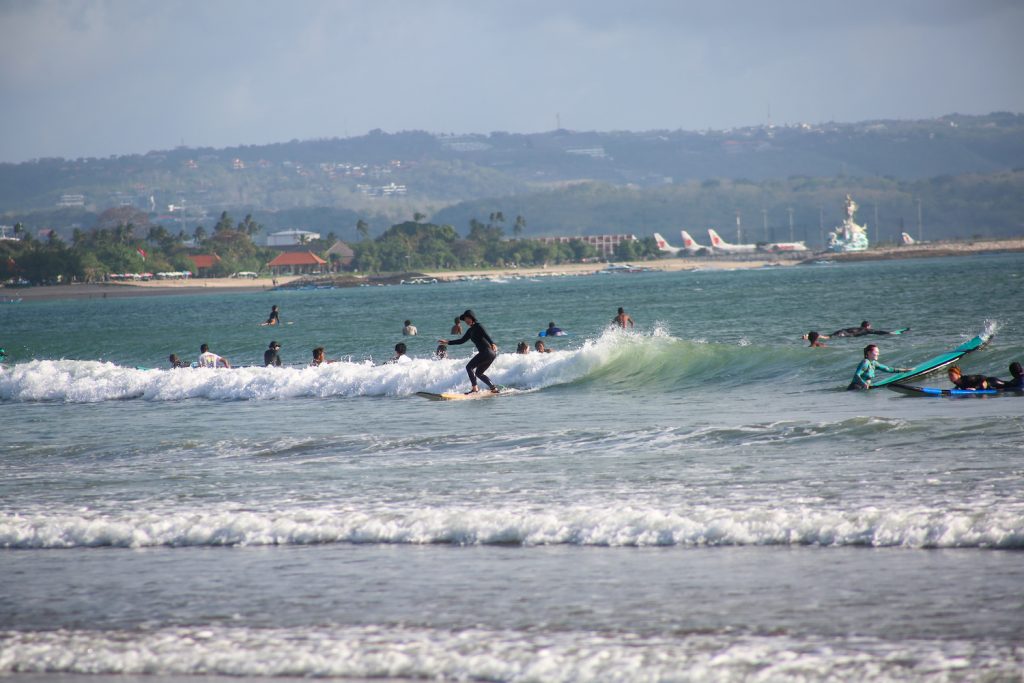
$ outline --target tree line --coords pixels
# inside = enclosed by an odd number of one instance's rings
[[[95,227],[87,231],[75,228],[69,243],[53,230],[43,240],[32,236],[18,223],[14,229],[16,240],[0,240],[0,281],[24,280],[34,284],[50,284],[103,281],[115,274],[153,273],[194,270],[189,254],[213,253],[220,257],[207,274],[222,277],[241,271],[268,272],[267,265],[280,251],[257,245],[252,239],[264,228],[249,215],[236,223],[225,210],[210,231],[200,224],[189,235],[183,230],[173,233],[160,224],[150,225],[145,214],[129,209],[113,209],[103,213]],[[355,227],[361,240],[352,244],[353,259],[344,265],[338,256],[326,253],[337,240],[334,232],[301,245],[329,262],[332,271],[351,271],[365,274],[435,270],[519,266],[532,267],[598,259],[597,248],[579,238],[560,243],[521,237],[527,225],[523,216],[517,216],[512,225],[512,239],[505,234],[505,219],[502,212],[493,212],[486,222],[472,218],[466,237],[461,237],[451,225],[425,222],[425,215],[416,212],[412,220],[393,225],[376,238],[370,237],[368,224],[360,218]],[[617,260],[640,260],[658,257],[658,249],[652,237],[620,243],[613,258]]]

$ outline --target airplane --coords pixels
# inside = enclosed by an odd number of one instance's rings
[[[697,243],[686,230],[681,230],[681,236],[683,244],[683,249],[689,254],[694,254],[699,252],[702,250],[711,251],[709,247],[706,247]]]
[[[708,233],[711,241],[711,245],[714,250],[724,253],[748,253],[753,252],[757,249],[757,245],[753,244],[731,244],[724,241],[715,230],[709,228]]]
[[[916,240],[910,235],[906,232],[901,232],[901,245],[907,246],[915,244]]]
[[[660,252],[676,256],[683,248],[672,247],[659,233],[655,232],[653,236]]]
[[[770,252],[798,252],[807,251],[808,249],[803,241],[798,241],[794,242],[785,242],[767,243],[759,246],[759,249]]]

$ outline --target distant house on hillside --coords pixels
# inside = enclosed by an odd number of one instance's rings
[[[209,277],[211,273],[211,269],[222,259],[216,254],[191,254],[186,257],[194,264],[196,277]]]
[[[267,236],[267,247],[284,247],[303,244],[315,240],[320,239],[320,233],[293,229],[272,233]]]
[[[347,244],[341,241],[336,241],[326,252],[328,259],[334,264],[341,267],[349,266],[354,258],[354,252]]]
[[[312,274],[322,272],[327,261],[308,251],[303,252],[285,252],[280,254],[267,264],[275,276],[289,275]]]

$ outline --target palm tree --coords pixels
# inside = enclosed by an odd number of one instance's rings
[[[356,225],[356,229],[358,233],[361,237],[361,239],[365,240],[369,238],[369,227],[367,223],[363,220],[359,219]]]
[[[526,226],[526,221],[521,215],[517,215],[514,226],[513,230],[514,234],[517,239],[521,237],[523,233]]]

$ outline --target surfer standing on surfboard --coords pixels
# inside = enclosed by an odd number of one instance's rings
[[[467,324],[468,328],[465,334],[461,338],[454,340],[438,339],[440,345],[461,344],[471,340],[476,347],[478,352],[469,362],[466,367],[472,387],[469,393],[475,393],[479,391],[477,379],[482,380],[494,393],[498,393],[499,390],[484,373],[495,360],[497,351],[497,346],[477,319],[473,311],[468,309],[458,318]]]

